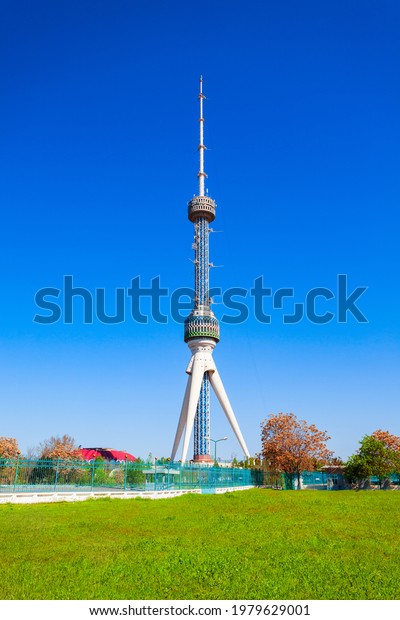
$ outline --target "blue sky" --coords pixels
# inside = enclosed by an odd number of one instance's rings
[[[169,456],[184,392],[189,351],[183,340],[182,326],[174,322],[139,324],[130,319],[119,325],[84,324],[78,301],[74,323],[34,324],[34,293],[44,287],[61,288],[64,275],[73,275],[75,285],[91,290],[104,286],[111,314],[115,288],[126,288],[138,274],[144,287],[157,275],[169,290],[192,285],[192,226],[187,219],[187,202],[197,190],[198,76],[204,75],[208,187],[219,208],[214,228],[224,232],[211,236],[211,260],[224,268],[211,270],[212,286],[250,288],[258,275],[274,290],[293,286],[295,298],[284,303],[288,313],[314,286],[336,290],[337,274],[347,274],[349,291],[361,285],[369,288],[357,302],[369,323],[359,323],[350,315],[347,323],[314,324],[306,319],[294,325],[282,324],[282,311],[273,311],[271,325],[260,324],[251,313],[245,324],[223,325],[215,359],[251,453],[260,451],[260,421],[271,413],[289,411],[329,432],[331,449],[343,458],[354,452],[362,436],[380,427],[400,435],[399,392],[398,264],[400,44],[399,29],[400,7],[394,0],[355,2],[221,0],[201,3],[177,1],[4,1],[0,23],[0,79],[2,250],[0,324],[0,435],[17,437],[23,451],[52,435],[69,433],[82,445],[113,447],[141,455]],[[212,436],[230,438],[218,447],[222,458],[242,454],[217,403],[212,401]],[[335,301],[320,300],[319,311],[335,310]],[[215,304],[214,311],[220,318],[224,307]]]

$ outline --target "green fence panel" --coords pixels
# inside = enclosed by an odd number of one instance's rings
[[[18,459],[0,460],[0,492],[54,492],[112,490],[144,491],[148,490],[187,489],[254,486],[263,484],[263,472],[237,468],[207,466],[188,463],[156,461],[152,463],[140,461],[136,462],[84,461],[40,459],[40,460]]]
[[[21,492],[62,492],[107,490],[146,491],[208,489],[254,486],[288,490],[297,489],[297,475],[293,474],[235,467],[199,465],[195,463],[186,463],[163,461],[146,462],[142,461],[130,462],[118,462],[99,460],[92,461],[54,460],[31,460],[20,457],[16,459],[0,459],[0,493]],[[338,476],[324,472],[301,472],[301,488],[326,489],[345,488],[343,475],[339,481]],[[394,474],[387,478],[382,488],[392,488],[400,485],[400,474]],[[377,484],[379,480],[371,477],[370,484]]]

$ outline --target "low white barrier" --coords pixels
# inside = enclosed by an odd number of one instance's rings
[[[89,499],[94,499],[107,497],[121,499],[143,498],[152,499],[158,499],[175,497],[187,494],[201,494],[203,489],[180,490],[146,491],[125,491],[61,492],[37,492],[15,493],[0,493],[0,504],[12,503],[15,504],[26,504],[45,503],[83,501]],[[252,486],[246,486],[244,487],[226,487],[213,489],[212,492],[218,494],[253,488]]]
[[[233,487],[220,487],[222,488],[217,487],[215,490],[215,493],[218,494],[235,491],[248,490],[254,488],[256,488],[252,485],[247,485],[249,486]]]

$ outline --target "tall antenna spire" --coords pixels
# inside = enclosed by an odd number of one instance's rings
[[[198,96],[200,103],[200,116],[199,120],[200,130],[200,141],[198,149],[200,158],[200,167],[198,175],[199,181],[199,196],[204,196],[204,180],[207,175],[204,171],[204,152],[205,148],[204,141],[204,129],[203,106],[203,99],[205,99],[202,88],[203,82],[202,76],[200,76],[200,91]]]

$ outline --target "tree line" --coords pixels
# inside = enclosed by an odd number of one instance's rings
[[[79,458],[79,449],[74,439],[68,435],[64,435],[61,437],[53,436],[39,444],[37,448],[29,451],[25,458],[35,460],[71,460]],[[0,459],[15,459],[21,456],[21,452],[16,439],[8,437],[0,437]]]
[[[300,420],[292,413],[272,414],[261,423],[261,452],[246,461],[238,461],[234,459],[232,465],[251,468],[261,468],[265,471],[289,474],[297,478],[299,487],[302,471],[319,471],[324,465],[340,466],[346,479],[356,487],[361,487],[371,476],[377,476],[380,486],[391,475],[396,474],[400,479],[400,437],[379,429],[370,435],[366,435],[359,441],[360,447],[345,462],[328,449],[326,444],[330,438],[326,431],[321,431],[313,424],[309,424],[304,420]],[[74,439],[67,434],[60,437],[51,437],[40,444],[36,450],[31,452],[30,458],[41,460],[80,460],[79,448]],[[0,459],[15,459],[21,456],[16,438],[0,437]]]
[[[373,476],[377,477],[381,487],[385,479],[394,474],[400,479],[400,437],[379,429],[375,431],[370,435],[365,435],[359,442],[360,446],[352,456],[345,462],[328,449],[326,444],[330,437],[327,432],[317,429],[315,425],[309,424],[304,420],[300,420],[292,413],[280,413],[271,415],[261,423],[261,441],[262,445],[261,456],[263,468],[268,471],[281,472],[297,476],[299,487],[302,471],[319,471],[323,466],[332,465],[340,466],[346,479],[357,488],[361,487]]]

